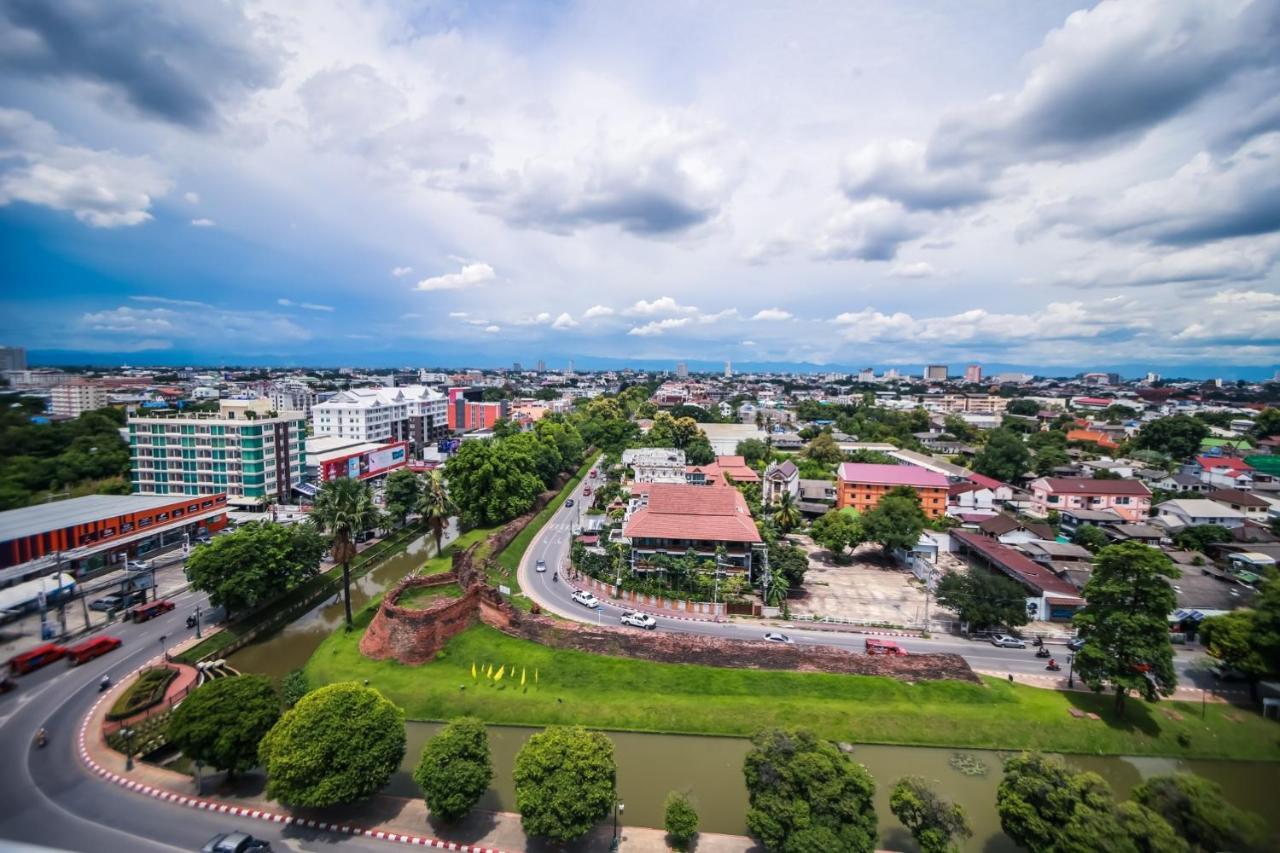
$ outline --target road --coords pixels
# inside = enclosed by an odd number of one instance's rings
[[[598,485],[602,481],[586,478],[572,496],[574,507],[561,506],[527,549],[519,569],[519,587],[542,607],[561,616],[579,621],[616,625],[627,608],[619,607],[606,598],[598,610],[590,610],[572,601],[571,596],[575,588],[563,574],[555,581],[553,569],[567,567],[573,527],[581,527],[582,513],[591,500],[582,494],[583,490]],[[689,621],[657,616],[657,630],[677,633],[700,634],[740,640],[762,640],[767,630],[781,631],[798,645],[825,645],[859,651],[864,651],[866,637],[861,634],[816,628],[802,623],[760,622],[755,620],[731,619],[721,622]],[[1020,650],[995,647],[987,641],[966,639],[954,636],[937,636],[930,639],[905,637],[893,639],[910,653],[947,652],[962,655],[974,669],[1020,675],[1049,675],[1042,659],[1035,658],[1033,649]],[[1210,677],[1201,670],[1203,655],[1179,650],[1174,657],[1179,684],[1212,687]],[[1065,672],[1067,665],[1066,646],[1051,646],[1051,650]],[[549,571],[535,571],[537,560],[544,560]]]

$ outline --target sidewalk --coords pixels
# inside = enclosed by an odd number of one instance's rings
[[[1016,683],[1034,687],[1063,691],[1092,692],[1077,676],[1074,687],[1068,687],[1068,677],[1064,674],[1054,676],[1013,673],[1012,680]],[[1223,689],[1219,688],[1212,691],[1204,691],[1196,687],[1177,687],[1168,699],[1187,702],[1204,700],[1209,702],[1222,703],[1229,702],[1232,697],[1247,697],[1248,690]],[[1010,672],[984,669],[974,669],[977,673],[998,678],[1009,678]]]

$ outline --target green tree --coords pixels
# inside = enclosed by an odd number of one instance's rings
[[[447,822],[453,822],[467,815],[488,789],[493,775],[486,728],[481,720],[471,717],[461,717],[451,721],[424,746],[414,778],[421,789],[430,812]]]
[[[1021,478],[1030,466],[1031,458],[1026,444],[1019,435],[1005,428],[997,428],[988,434],[985,446],[974,458],[973,465],[975,471],[1001,481],[1012,483]]]
[[[444,466],[450,493],[459,509],[462,520],[467,527],[486,527],[503,523],[529,511],[544,487],[542,481],[534,469],[534,462],[525,454],[507,452],[507,440],[465,441]]]
[[[670,791],[664,802],[664,827],[676,850],[685,850],[696,835],[698,826],[698,814],[689,794],[685,792]]]
[[[944,801],[926,781],[918,777],[904,777],[897,782],[891,792],[890,805],[891,811],[912,835],[923,853],[951,853],[958,850],[959,842],[973,835],[961,805]]]
[[[1006,758],[1002,780],[997,789],[996,805],[1002,828],[1014,842],[1035,853],[1066,853],[1072,851],[1108,849],[1089,842],[1096,838],[1089,826],[1100,815],[1109,815],[1113,808],[1112,792],[1106,782],[1097,773],[1072,771],[1060,758],[1026,752]]]
[[[1280,408],[1271,407],[1262,410],[1254,419],[1251,434],[1258,438],[1265,438],[1280,435]]]
[[[1209,545],[1222,542],[1227,542],[1231,540],[1231,531],[1222,526],[1210,524],[1192,526],[1181,529],[1174,536],[1174,542],[1177,546],[1188,550],[1205,551]]]
[[[828,466],[837,464],[843,460],[843,453],[832,435],[830,431],[823,431],[811,440],[803,453],[810,459]]]
[[[441,471],[437,468],[429,474],[423,486],[417,509],[423,521],[432,532],[437,546],[436,553],[442,554],[442,540],[450,519],[457,514],[458,509],[451,497]]]
[[[788,545],[783,540],[769,544],[768,549],[770,570],[775,582],[775,586],[784,589],[799,589],[802,585],[809,565],[807,553],[801,548]]]
[[[1115,805],[1114,818],[1123,835],[1134,846],[1136,853],[1188,853],[1188,845],[1164,819],[1144,806],[1131,801],[1125,801]]]
[[[540,480],[543,489],[550,489],[556,485],[558,476],[566,463],[554,441],[545,439],[533,432],[525,432],[513,436],[500,443],[500,449],[505,454],[519,454],[525,456],[532,462],[534,471]]]
[[[534,430],[540,440],[554,444],[557,449],[566,468],[572,468],[581,464],[585,449],[585,445],[581,435],[577,429],[558,415],[548,415],[537,421]]]
[[[861,518],[856,511],[849,509],[829,511],[812,522],[811,535],[815,542],[832,552],[838,560],[844,559],[849,551],[866,540],[866,536]]]
[[[260,603],[300,585],[318,574],[325,543],[311,524],[285,525],[257,521],[246,523],[233,531],[195,548],[186,560],[187,575],[195,589],[208,593],[212,604],[225,608],[228,614],[253,608]]]
[[[936,600],[940,605],[957,613],[961,621],[968,624],[973,631],[1001,626],[1016,627],[1027,623],[1026,596],[1021,586],[1009,578],[979,569],[972,569],[966,573],[948,572],[939,581],[936,592]]]
[[[401,764],[406,746],[403,712],[376,690],[350,682],[329,685],[308,693],[271,728],[259,745],[259,759],[267,774],[267,797],[294,807],[324,808],[359,801],[381,790]]]
[[[1257,644],[1259,613],[1253,610],[1239,610],[1208,618],[1200,625],[1200,639],[1207,647],[1209,655],[1218,660],[1224,665],[1241,673],[1253,684],[1268,674],[1268,667],[1262,651]]]
[[[342,478],[325,481],[318,492],[309,517],[321,532],[328,533],[330,540],[330,553],[334,561],[341,563],[346,628],[350,630],[353,625],[350,586],[350,565],[357,553],[357,541],[365,532],[376,528],[380,515],[367,484],[354,479]]]
[[[391,473],[386,480],[384,495],[386,510],[400,525],[404,524],[409,513],[415,509],[421,492],[421,478],[414,472],[408,469],[401,469]]]
[[[1162,818],[1194,851],[1204,851],[1247,850],[1261,844],[1265,835],[1265,826],[1258,816],[1235,807],[1224,798],[1218,784],[1187,772],[1151,777],[1133,790],[1133,799]]]
[[[852,853],[875,850],[877,835],[877,821],[873,802],[875,785],[870,773],[831,743],[804,729],[767,729],[756,734],[743,765],[749,800],[746,825],[769,853],[818,853],[837,850]]]
[[[1017,399],[1011,401],[1006,410],[1008,414],[1026,416],[1037,416],[1040,410],[1040,405],[1036,401],[1027,399]]]
[[[687,462],[692,465],[708,465],[716,460],[716,455],[708,438],[699,429],[699,434],[687,443],[683,449],[685,453]]]
[[[735,449],[737,455],[742,456],[748,465],[755,466],[769,459],[772,452],[770,447],[763,441],[759,439],[744,439],[738,443]]]
[[[281,688],[283,703],[286,708],[292,708],[304,696],[310,691],[308,678],[304,669],[298,668],[292,670],[283,678]]]
[[[777,505],[773,508],[772,519],[782,532],[789,533],[802,523],[802,516],[791,493],[785,491],[780,495]]]
[[[1137,449],[1153,450],[1179,460],[1189,457],[1198,452],[1204,439],[1209,436],[1209,427],[1197,418],[1187,415],[1174,415],[1149,422],[1142,426],[1132,441],[1132,446]]]
[[[190,759],[232,774],[249,770],[256,765],[259,743],[281,717],[280,701],[269,678],[261,675],[243,675],[209,681],[192,692],[172,711],[168,726],[168,740]]]
[[[1092,524],[1082,524],[1076,529],[1071,538],[1072,543],[1086,548],[1091,552],[1096,553],[1110,544],[1110,540],[1102,529]]]
[[[606,735],[580,727],[551,726],[530,738],[517,754],[514,770],[516,801],[524,829],[528,834],[562,842],[582,837],[611,812],[615,802],[614,780],[616,775],[613,743]]]
[[[1047,476],[1056,468],[1068,465],[1071,459],[1062,448],[1050,445],[1036,453],[1032,466],[1035,473],[1040,476]]]
[[[1080,634],[1088,641],[1075,657],[1075,672],[1096,692],[1101,692],[1108,683],[1115,689],[1115,710],[1123,715],[1126,695],[1132,690],[1150,701],[1172,692],[1176,684],[1172,650],[1168,637],[1168,616],[1176,608],[1176,595],[1169,581],[1180,576],[1180,572],[1163,553],[1139,543],[1127,542],[1103,548],[1096,556],[1092,575],[1082,591],[1087,604],[1074,618]]]
[[[862,516],[863,529],[866,540],[880,545],[887,555],[895,549],[909,551],[915,547],[927,525],[927,519],[920,507],[918,498],[913,493],[907,494],[895,489],[886,494],[877,505]]]

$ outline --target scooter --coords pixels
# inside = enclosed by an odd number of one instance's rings
[[[1049,664],[1046,665],[1046,670],[1055,672],[1060,671],[1061,667],[1052,659]]]
[[[198,623],[198,619],[193,613],[186,618],[186,627],[190,629],[195,627]]]
[[[558,582],[558,572],[553,572],[553,582]]]
[[[47,735],[44,728],[40,728],[37,732],[35,738],[35,744],[37,748],[42,748],[46,746],[47,742]]]
[[[1050,658],[1051,655],[1048,649],[1042,646],[1041,646],[1039,650],[1035,653],[1035,657],[1040,658]]]

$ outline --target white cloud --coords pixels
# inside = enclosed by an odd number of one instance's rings
[[[628,335],[641,337],[654,336],[659,336],[672,329],[684,327],[690,323],[690,318],[685,317],[669,318],[657,321],[652,321],[644,325],[633,327],[628,331]]]
[[[392,277],[400,278],[412,273],[413,269],[411,266],[395,266],[390,270]]]
[[[794,316],[791,312],[778,308],[770,308],[761,310],[750,318],[755,321],[780,321],[790,319]]]
[[[146,334],[171,333],[177,330],[178,313],[170,309],[138,309],[127,307],[120,307],[114,309],[95,312],[89,312],[82,315],[81,324],[94,331]]]
[[[463,311],[456,311],[452,312],[449,312],[448,317],[455,319],[461,319],[469,317],[469,312]]]
[[[913,263],[901,264],[891,269],[889,273],[892,277],[914,279],[931,277],[937,274],[936,270],[932,265],[927,262],[915,262]]]
[[[610,316],[615,313],[612,308],[597,304],[586,310],[583,315],[584,319],[592,319]]]
[[[753,347],[756,346],[756,342],[753,340],[743,340],[741,343],[742,346],[749,346]]]
[[[909,210],[928,210],[965,207],[990,199],[993,192],[990,179],[974,167],[944,168],[927,168],[925,145],[911,140],[899,140],[891,142],[874,142],[853,153],[844,161],[840,187],[852,199],[879,197],[897,201]]]
[[[496,325],[489,325],[484,328],[484,332],[487,333],[492,334],[500,332],[501,330],[500,326]]]
[[[198,218],[190,220],[190,224],[193,226],[203,228],[212,227],[216,224],[212,219],[206,218]]]
[[[926,234],[925,224],[919,216],[908,212],[900,204],[882,199],[873,199],[848,206],[829,217],[820,230],[814,245],[815,257],[822,260],[845,260],[886,261],[894,259],[901,244]]]
[[[199,204],[200,200],[198,193],[192,191],[184,192],[183,198],[186,203],[193,205]]]
[[[698,311],[696,307],[680,304],[673,298],[669,296],[664,296],[651,301],[639,300],[625,313],[635,316],[647,316],[667,314],[692,314]]]
[[[424,279],[418,282],[415,289],[419,291],[435,291],[464,289],[480,285],[495,278],[495,272],[489,264],[483,263],[468,263],[458,273],[450,273]]]
[[[569,329],[578,326],[578,322],[574,320],[568,312],[563,312],[558,315],[552,324],[552,328],[559,330]]]

